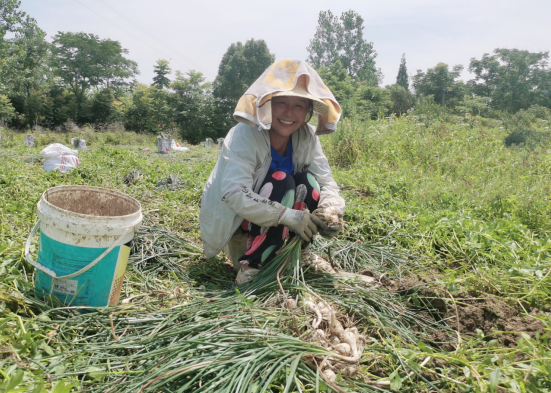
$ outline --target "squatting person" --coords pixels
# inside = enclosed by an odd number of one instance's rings
[[[339,195],[339,189],[333,178],[328,161],[322,150],[318,135],[334,132],[342,109],[315,70],[303,61],[283,59],[275,62],[257,79],[239,100],[233,117],[240,123],[230,130],[224,141],[220,157],[207,182],[202,196],[200,216],[200,229],[206,257],[215,256],[227,246],[240,284],[249,280],[270,261],[289,235],[289,229],[309,242],[318,231],[323,236],[337,236],[340,225],[329,226],[311,212],[332,211],[342,217],[345,207],[344,199]],[[317,117],[317,128],[307,123],[315,113]]]

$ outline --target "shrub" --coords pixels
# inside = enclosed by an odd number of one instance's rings
[[[394,84],[388,88],[390,92],[390,97],[392,101],[393,105],[393,112],[399,115],[407,113],[410,109],[414,107],[415,103],[415,99],[414,95],[403,87],[397,84]]]
[[[377,87],[363,85],[358,88],[355,97],[355,103],[357,110],[357,115],[363,119],[375,119],[387,116],[391,113],[393,106],[391,95],[389,90]]]

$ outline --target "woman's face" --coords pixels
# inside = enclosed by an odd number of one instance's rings
[[[309,110],[309,99],[300,97],[288,96],[282,96],[272,98],[272,131],[282,137],[287,137],[300,128],[304,123]]]

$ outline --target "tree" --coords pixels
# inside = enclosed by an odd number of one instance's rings
[[[373,49],[373,43],[365,41],[363,37],[363,19],[359,14],[352,10],[344,12],[339,19],[329,10],[320,12],[316,32],[307,49],[309,53],[308,60],[314,67],[330,66],[339,60],[348,74],[356,80],[365,82],[372,86],[378,86],[382,78],[382,72],[375,67],[375,58],[377,54]]]
[[[60,126],[73,116],[76,112],[77,103],[74,95],[71,91],[66,89],[61,86],[54,84],[47,92],[50,103],[49,111],[44,114],[48,122],[53,126]]]
[[[141,84],[138,84],[135,88],[131,97],[122,99],[126,103],[125,124],[126,128],[139,132],[155,133],[163,130],[165,124],[159,124],[159,119],[164,117],[164,113],[158,112],[164,112],[165,106],[159,108],[158,102],[156,102],[156,93],[165,92],[156,88]]]
[[[471,96],[467,95],[464,99],[457,104],[454,109],[460,115],[466,115],[467,113],[471,115],[486,116],[488,115],[490,97],[475,96]]]
[[[326,85],[331,91],[339,103],[352,98],[357,88],[357,84],[350,76],[342,66],[339,59],[334,63],[327,66],[319,66],[316,70]]]
[[[47,104],[47,97],[40,92],[47,90],[51,72],[48,66],[48,58],[49,44],[45,39],[46,33],[39,28],[35,20],[18,9],[20,2],[13,0],[0,0],[0,94],[6,94],[18,113],[17,120],[18,125],[28,125],[32,123],[38,124],[43,118]],[[10,38],[4,40],[6,32],[12,33]]]
[[[415,98],[412,93],[407,90],[402,86],[398,84],[394,84],[388,88],[393,105],[393,112],[399,115],[405,113],[415,105]]]
[[[5,41],[3,55],[0,61],[0,77],[2,81],[3,89],[7,90],[8,94],[11,96],[19,95],[28,97],[31,91],[44,88],[47,81],[47,77],[52,76],[48,66],[48,55],[50,45],[45,39],[46,33],[37,26],[34,19],[27,17],[22,23],[15,33],[14,37]]]
[[[256,40],[252,39],[247,41],[244,45],[240,42],[230,45],[223,57],[219,66],[218,74],[214,82],[213,96],[219,100],[219,109],[229,120],[239,99],[247,89],[275,60],[275,56],[269,52],[267,45],[264,40]]]
[[[405,54],[403,54],[401,60],[399,70],[398,72],[396,84],[401,86],[407,91],[409,91],[409,84],[406,63]]]
[[[111,120],[111,116],[114,111],[114,96],[112,90],[108,88],[105,88],[95,92],[91,100],[91,119],[95,124],[101,123],[105,123]]]
[[[326,85],[331,91],[340,105],[342,113],[341,116],[350,118],[353,117],[357,109],[354,100],[354,96],[356,92],[358,83],[354,81],[342,66],[339,59],[336,62],[328,66],[319,66],[316,70]]]
[[[54,37],[52,51],[52,64],[56,73],[62,80],[65,86],[71,90],[77,99],[77,107],[76,120],[81,116],[81,108],[88,90],[92,88],[111,88],[116,90],[131,85],[129,79],[138,74],[137,63],[123,56],[129,52],[122,48],[119,42],[108,39],[100,40],[98,36],[92,34],[82,33],[60,32]]]
[[[478,95],[492,98],[490,104],[492,108],[514,113],[521,109],[526,109],[534,104],[540,104],[551,108],[551,70],[548,66],[549,52],[532,53],[525,50],[511,49],[498,49],[494,50],[494,55],[484,54],[481,60],[472,58],[469,67],[469,71],[475,73],[475,78],[469,82],[473,87],[473,92]]]
[[[159,59],[154,67],[154,71],[155,75],[153,79],[153,85],[154,85],[161,89],[168,88],[170,84],[170,80],[165,75],[170,74],[171,70],[169,66],[169,62],[167,60]]]
[[[390,115],[393,105],[391,98],[390,90],[364,84],[357,89],[355,97],[356,106],[358,109],[358,116],[366,118],[376,119],[382,116]]]
[[[26,15],[26,13],[18,10],[20,6],[21,2],[20,0],[0,0],[0,45],[2,42],[4,37],[7,32],[12,32],[16,31],[17,27],[21,22]]]
[[[15,111],[10,101],[7,96],[1,95],[0,96],[0,126],[3,121],[8,121],[14,117],[16,116]]]
[[[435,102],[443,106],[447,103],[451,106],[458,101],[462,99],[465,92],[465,84],[461,81],[456,81],[463,69],[463,65],[457,65],[450,71],[448,65],[444,63],[439,63],[433,68],[429,68],[425,74],[419,69],[413,79],[413,85],[416,95],[427,97],[432,95]]]
[[[223,123],[224,119],[218,113],[215,109],[215,100],[212,94],[212,83],[205,82],[205,78],[202,73],[191,70],[185,74],[177,71],[175,80],[171,83],[171,88],[173,92],[169,99],[175,114],[174,117],[175,122],[180,129],[180,136],[185,140],[192,143],[197,143],[208,137],[213,138],[217,138],[228,130]]]
[[[18,9],[21,1],[15,0],[0,0],[0,93],[12,95],[29,95],[31,90],[41,87],[48,72],[46,65],[49,45],[45,40],[46,34],[37,25],[35,20]],[[4,40],[6,32],[14,33],[12,38]]]

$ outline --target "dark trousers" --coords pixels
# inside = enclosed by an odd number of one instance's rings
[[[311,212],[317,209],[320,193],[320,188],[318,182],[312,174],[306,172],[297,174],[293,176],[281,171],[269,171],[262,184],[259,195],[281,204],[285,207],[303,211],[306,207]],[[289,229],[282,225],[275,227],[262,227],[244,220],[241,226],[242,231],[249,234],[246,253],[239,258],[239,262],[248,262],[249,266],[257,269],[261,268],[271,261],[274,255],[281,247],[289,235]]]

